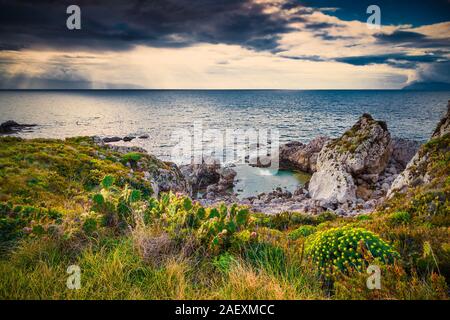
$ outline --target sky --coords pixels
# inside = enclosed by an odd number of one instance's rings
[[[399,89],[416,82],[450,82],[450,0],[407,1],[323,0],[157,0],[98,1],[76,0],[64,1],[0,0],[0,89]],[[81,8],[81,30],[68,30],[66,8],[74,3]],[[381,12],[381,24],[379,29],[369,28],[367,6],[377,4]]]

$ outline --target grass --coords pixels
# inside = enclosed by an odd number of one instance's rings
[[[438,163],[428,165],[439,171],[430,184],[412,188],[408,193],[394,197],[371,215],[343,219],[329,212],[316,216],[287,212],[271,216],[250,212],[239,206],[205,208],[185,197],[171,194],[163,195],[159,200],[151,198],[151,188],[139,170],[130,170],[121,155],[94,145],[87,137],[64,140],[22,140],[15,138],[0,138],[0,223],[0,299],[294,299],[448,299],[448,284],[450,277],[450,235],[448,165],[442,162],[445,144],[437,140],[426,146]],[[382,271],[382,290],[369,290],[366,286],[367,273],[351,267],[333,271],[327,276],[320,272],[307,248],[314,238],[340,229],[351,230],[380,239],[398,253],[393,261],[378,262]],[[143,154],[129,156],[128,163],[135,167],[168,169],[168,165]],[[75,291],[67,288],[67,269],[72,264],[81,268],[81,288]],[[362,250],[361,257],[371,263],[375,257]],[[349,238],[353,249],[358,250],[359,239]],[[324,238],[325,246],[339,250]],[[328,263],[326,254],[320,258]]]

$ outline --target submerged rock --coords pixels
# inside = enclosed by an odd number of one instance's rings
[[[128,142],[133,140],[137,137],[131,136],[125,136],[123,139],[123,141]]]
[[[34,124],[20,124],[14,121],[10,120],[7,121],[0,124],[0,134],[10,134],[18,132],[24,129],[34,127],[38,125]]]
[[[106,137],[101,140],[104,140],[102,141],[106,143],[117,142],[122,141],[122,138],[115,136],[113,137]]]

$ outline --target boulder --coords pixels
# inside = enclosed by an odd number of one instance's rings
[[[280,147],[280,167],[287,169],[295,169],[300,170],[306,172],[312,173],[316,171],[316,167],[317,159],[319,153],[324,145],[330,138],[319,136],[312,140],[306,145],[300,142],[292,142],[285,144]]]
[[[330,162],[326,164],[322,164],[320,170],[312,175],[309,185],[309,193],[312,199],[334,203],[354,202],[356,195],[356,188],[352,176],[346,171],[344,167]]]
[[[209,185],[218,183],[221,177],[218,171],[220,168],[220,163],[217,161],[206,161],[203,159],[201,164],[194,164],[184,165],[180,167],[180,169],[189,185],[190,184],[192,188],[193,195],[195,196],[197,192],[203,189],[206,189]]]
[[[225,167],[217,170],[220,176],[219,182],[219,185],[226,189],[230,188],[234,186],[234,179],[236,176],[236,171],[229,167]]]
[[[376,181],[380,173],[384,171],[389,160],[392,150],[390,134],[384,122],[374,120],[370,115],[364,114],[351,129],[348,130],[339,138],[331,140],[325,143],[318,155],[316,167],[317,171],[313,175],[309,183],[309,191],[312,198],[318,200],[343,203],[348,202],[352,203],[356,201],[356,190],[355,179],[365,179],[369,176],[371,181]]]

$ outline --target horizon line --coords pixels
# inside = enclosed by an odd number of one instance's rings
[[[215,89],[207,88],[138,88],[25,88],[27,89],[19,88],[0,88],[0,91],[450,91],[450,90],[422,89],[410,89],[406,90],[403,88],[379,88],[367,88],[363,89],[351,88],[335,89],[337,88],[305,89],[272,88],[213,88]]]

